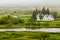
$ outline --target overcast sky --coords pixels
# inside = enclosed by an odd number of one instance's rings
[[[7,7],[12,6],[10,7],[17,6],[37,6],[41,5],[46,6],[47,5],[48,6],[52,6],[50,5],[55,6],[60,6],[60,0],[0,0],[0,7]]]

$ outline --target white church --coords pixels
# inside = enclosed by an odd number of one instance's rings
[[[15,18],[19,18],[21,17],[17,14],[16,10],[13,14],[13,17]]]
[[[53,16],[49,14],[50,15],[46,14],[44,15],[42,20],[45,21],[50,21],[54,20]]]
[[[39,12],[36,16],[36,20],[39,21],[39,20],[46,21],[50,21],[54,20],[54,19],[53,15],[46,13],[45,15],[44,13],[42,19],[40,19],[40,15]]]

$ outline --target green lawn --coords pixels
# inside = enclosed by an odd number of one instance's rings
[[[25,31],[17,32],[12,31],[14,32],[0,32],[0,40],[60,40],[60,31],[59,33],[55,33],[43,32],[35,32],[27,31],[29,32]]]

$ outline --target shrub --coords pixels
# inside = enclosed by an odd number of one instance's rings
[[[5,16],[1,17],[0,22],[0,24],[7,24],[10,18],[9,14],[8,16]]]
[[[49,26],[49,25],[48,21],[47,23],[41,23],[41,26]]]
[[[5,16],[1,17],[0,22],[0,24],[5,24],[14,23],[12,24],[24,23],[24,20],[23,20],[19,18],[15,18],[9,15],[7,16]]]
[[[56,23],[56,26],[60,26],[60,23]]]
[[[44,40],[49,37],[50,37],[49,32],[48,34],[46,33],[41,33],[39,39],[43,38],[42,39]]]
[[[26,26],[28,26],[32,23],[28,22],[24,24],[28,25]]]
[[[28,38],[34,39],[39,38],[39,36],[33,35],[29,35]]]

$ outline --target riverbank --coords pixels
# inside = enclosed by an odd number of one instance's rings
[[[0,40],[60,40],[60,32],[56,33],[46,32],[42,32],[36,31],[38,32],[34,31],[36,32],[28,31],[23,31],[17,32],[19,31],[15,32],[13,31],[7,32],[9,31],[5,32],[0,32]]]
[[[0,25],[0,29],[10,29],[14,28],[12,29],[17,28],[26,28],[31,29],[35,29],[39,28],[37,29],[42,28],[60,28],[60,26],[42,26],[36,25],[38,26],[34,25],[27,25],[27,26],[23,24],[11,24],[13,25],[7,24],[2,24],[4,25]],[[46,25],[47,25],[47,24],[46,23]]]

